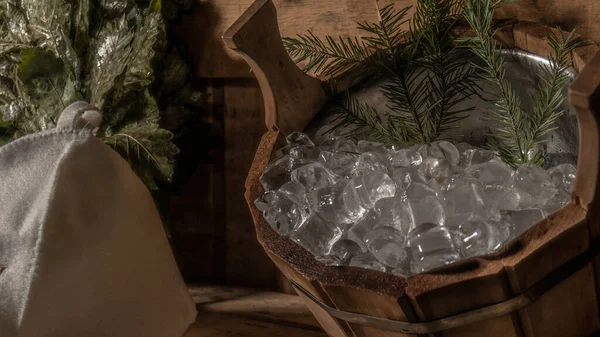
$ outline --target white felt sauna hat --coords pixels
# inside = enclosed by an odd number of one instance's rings
[[[23,137],[0,148],[0,337],[180,337],[194,320],[196,311],[176,265],[155,206],[149,192],[121,157],[92,134],[91,130],[99,124],[101,116],[97,109],[83,102],[77,102],[64,110],[55,129]]]

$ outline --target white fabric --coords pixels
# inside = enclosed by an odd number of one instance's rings
[[[85,129],[80,130],[66,127],[24,137],[0,148],[0,337],[180,337],[195,319],[196,311],[175,263],[158,214],[148,191],[122,158]]]

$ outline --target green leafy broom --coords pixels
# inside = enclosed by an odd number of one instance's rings
[[[159,126],[160,112],[152,89],[155,69],[161,59],[166,40],[160,1],[120,1],[116,7],[107,2],[55,0],[3,0],[0,5],[0,144],[20,136],[54,127],[60,112],[73,101],[86,100],[100,108],[103,114],[103,122],[96,135],[117,151],[132,164],[133,169],[152,190],[156,188],[155,179],[170,181],[173,170],[174,157],[179,151],[172,142],[173,134]]]

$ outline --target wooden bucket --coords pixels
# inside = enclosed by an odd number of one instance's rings
[[[265,104],[266,123],[269,130],[262,138],[246,182],[246,198],[254,220],[258,239],[272,260],[292,283],[328,334],[335,337],[370,336],[394,337],[407,336],[514,337],[554,337],[589,336],[600,331],[599,303],[600,267],[599,245],[600,221],[598,214],[600,185],[600,54],[596,54],[597,46],[589,45],[575,51],[573,61],[580,74],[569,90],[569,100],[576,109],[580,137],[577,178],[571,203],[518,237],[508,248],[491,257],[477,258],[468,264],[405,278],[382,272],[351,267],[329,267],[322,264],[300,246],[273,231],[252,202],[264,192],[258,179],[285,134],[303,130],[325,103],[325,95],[320,81],[303,73],[288,56],[281,41],[274,4],[269,0],[257,0],[225,33],[223,38],[227,46],[241,54],[250,65],[260,84]],[[548,55],[549,48],[545,39],[550,28],[534,23],[512,22],[498,33],[497,39],[506,47],[515,47],[540,55]]]

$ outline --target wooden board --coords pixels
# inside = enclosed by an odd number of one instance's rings
[[[202,77],[241,77],[245,78],[253,76],[248,66],[241,58],[225,48],[221,40],[222,33],[228,27],[250,6],[252,0],[199,0],[193,13],[184,16],[179,32],[185,37],[190,46],[198,46],[197,50],[191,49],[194,61],[197,66],[196,75]],[[360,35],[356,28],[356,20],[376,20],[376,3],[382,6],[393,1],[398,8],[415,4],[416,0],[343,0],[333,1],[305,0],[301,1],[275,0],[280,28],[283,36],[290,36],[310,30],[316,35],[322,37],[327,34],[334,35]],[[519,1],[502,5],[497,14],[498,18],[515,18],[521,21],[539,22],[553,26],[560,25],[565,29],[579,28],[583,37],[600,43],[600,26],[597,19],[600,15],[600,2],[593,0],[519,0]]]
[[[180,164],[174,178],[174,187],[170,186],[168,222],[173,250],[182,274],[187,282],[202,282],[225,283],[225,265],[220,259],[224,260],[225,250],[225,220],[224,171],[223,160],[224,156],[223,139],[223,80],[209,80],[198,85],[210,95],[207,107],[197,111],[178,139],[182,151],[177,159]]]
[[[199,312],[195,324],[190,327],[183,337],[259,337],[270,336],[301,337],[326,337],[327,335],[321,328],[311,313],[298,296],[269,292],[263,292],[247,289],[221,287],[197,287],[190,290]]]
[[[244,184],[257,147],[265,130],[262,98],[260,88],[255,80],[232,80],[225,80],[224,87],[225,115],[224,123],[225,149],[225,176],[226,214],[225,218],[226,234],[226,256],[223,262],[226,266],[227,284],[232,285],[274,289],[276,285],[278,272],[257,241],[252,219],[244,198]]]

